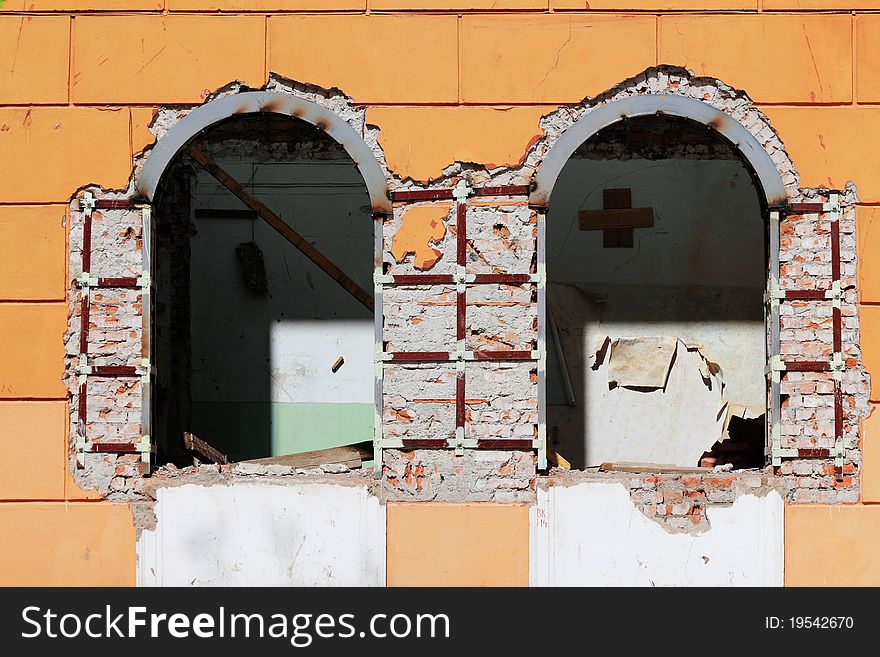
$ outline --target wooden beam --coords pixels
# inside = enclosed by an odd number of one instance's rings
[[[601,464],[599,470],[603,472],[620,472],[635,473],[658,474],[704,474],[714,472],[713,468],[680,466],[665,464],[637,463],[631,462],[606,462]]]
[[[596,230],[612,228],[643,228],[653,226],[653,208],[623,208],[622,209],[588,210],[579,212],[580,230]]]
[[[284,465],[299,468],[316,467],[320,465],[341,463],[350,467],[359,467],[363,461],[373,459],[373,442],[364,442],[352,445],[280,456],[249,460],[247,463]]]
[[[229,462],[227,456],[206,442],[189,432],[184,432],[183,437],[184,445],[185,449],[191,452],[200,462],[211,462],[221,464],[225,464]]]
[[[315,247],[264,204],[244,189],[236,180],[196,146],[189,148],[189,155],[204,169],[307,257],[354,297],[372,313],[374,309],[373,296],[364,290],[341,270],[328,258],[318,251]]]

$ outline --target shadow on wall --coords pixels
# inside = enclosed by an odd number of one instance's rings
[[[759,194],[732,146],[707,128],[683,119],[651,117],[618,123],[603,130],[579,148],[563,170],[553,192],[547,223],[548,319],[548,426],[552,448],[578,469],[612,461],[695,466],[728,462],[750,468],[763,464],[763,424],[756,463],[754,429],[731,439],[727,434],[763,416],[766,407],[764,294],[766,270],[766,241]]]
[[[158,385],[156,412],[159,445],[167,460],[186,466],[192,459],[181,447],[182,432],[189,431],[235,460],[277,456],[371,440],[373,428],[373,319],[370,311],[191,158],[181,152],[168,170],[157,195],[157,308],[155,326]],[[247,114],[218,124],[198,139],[196,146],[365,290],[372,290],[373,228],[368,191],[352,160],[336,142],[310,124],[285,117]]]

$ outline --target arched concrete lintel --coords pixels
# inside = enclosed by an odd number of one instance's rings
[[[178,122],[157,142],[147,158],[136,180],[136,188],[138,195],[152,201],[163,175],[173,158],[194,138],[204,130],[221,121],[234,116],[265,112],[301,119],[321,129],[341,145],[356,164],[366,185],[374,213],[391,213],[386,175],[370,148],[352,126],[332,110],[293,94],[269,91],[250,91],[217,98],[194,109]]]
[[[761,186],[768,208],[785,204],[787,197],[784,184],[772,159],[753,134],[731,116],[704,102],[690,97],[668,94],[644,94],[620,99],[590,110],[565,130],[543,159],[533,179],[533,190],[530,196],[530,206],[541,208],[548,207],[553,189],[563,168],[578,147],[602,129],[624,119],[653,115],[668,115],[691,119],[714,129],[736,146],[752,168]]]

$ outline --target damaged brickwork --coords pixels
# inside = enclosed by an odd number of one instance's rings
[[[488,170],[457,162],[444,170],[445,178],[424,187],[405,180],[402,189],[453,187],[463,177],[472,187],[529,184],[536,170],[564,132],[585,115],[609,103],[644,94],[679,95],[701,101],[728,115],[751,133],[769,155],[786,190],[787,199],[767,199],[771,205],[828,200],[827,190],[799,188],[797,172],[765,115],[743,93],[713,79],[698,77],[675,67],[657,67],[624,82],[604,94],[574,106],[566,106],[540,120],[544,135],[530,147],[519,166]],[[787,459],[777,471],[786,478],[786,500],[801,502],[809,501],[845,503],[858,501],[858,469],[860,462],[857,431],[859,418],[867,415],[868,381],[859,356],[855,285],[854,190],[847,189],[841,199],[841,247],[844,331],[842,335],[847,362],[843,391],[846,418],[844,422],[845,461],[842,481],[833,477],[833,459]],[[606,128],[604,138],[582,146],[574,156],[606,160],[624,155],[652,159],[673,156],[689,159],[725,159],[740,156],[726,140],[704,137],[708,129],[686,125],[673,126],[666,140],[639,139],[638,126],[647,119],[638,119]],[[828,447],[828,418],[833,415],[833,388],[830,373],[789,372],[784,375],[782,424],[783,446]],[[830,250],[828,242],[828,219],[817,228],[810,228],[813,239],[807,234],[810,217],[784,214],[781,225],[782,288],[790,282],[797,288],[830,286]],[[797,356],[804,360],[810,352],[830,358],[831,340],[829,326],[830,304],[810,303],[815,309],[791,307],[783,311],[781,326],[784,352],[803,339],[806,348]],[[449,239],[433,245],[442,255],[432,273],[451,272],[454,259],[454,218],[448,219]],[[469,264],[483,261],[481,252],[469,238]],[[495,246],[507,237],[504,225],[493,228]],[[386,269],[403,272],[399,262],[385,255]],[[811,280],[788,281],[785,277],[802,270]],[[395,214],[391,228],[386,225],[386,235],[400,227],[401,219]],[[397,413],[410,411],[396,397],[393,404]],[[807,239],[792,239],[790,233],[795,222],[802,222],[796,234]],[[487,231],[475,232],[469,222],[468,233],[492,239]],[[614,134],[626,138],[625,146],[615,145]],[[794,310],[800,319],[790,322],[788,314]],[[490,263],[489,271],[515,271],[510,268],[492,268]],[[801,331],[791,343],[791,330]],[[804,393],[791,395],[792,386]],[[818,233],[826,230],[824,243]],[[677,139],[685,143],[668,145]],[[822,223],[815,215],[811,221]],[[410,408],[418,406],[414,398]],[[435,468],[439,480],[441,469]]]
[[[68,328],[65,338],[65,381],[70,391],[70,410],[71,471],[78,484],[85,489],[94,489],[110,499],[130,499],[131,481],[141,475],[139,454],[87,453],[76,459],[76,442],[84,437],[89,441],[97,440],[110,446],[141,441],[142,389],[140,376],[81,376],[76,367],[135,367],[141,364],[143,303],[142,288],[101,287],[91,290],[88,308],[88,338],[82,341],[83,288],[77,282],[83,275],[83,248],[86,210],[81,209],[80,201],[88,194],[103,201],[125,201],[127,194],[88,187],[71,202],[69,213],[70,221]],[[96,209],[91,212],[91,240],[89,279],[138,278],[143,273],[143,215],[141,209],[125,207]],[[81,416],[81,394],[85,391],[85,415]],[[84,346],[88,355],[84,363],[82,356]]]
[[[615,101],[648,94],[671,94],[698,100],[728,115],[752,134],[774,162],[788,199],[769,199],[770,205],[828,200],[828,190],[801,189],[795,168],[767,118],[743,92],[674,67],[657,67],[625,81],[601,95],[547,114],[540,122],[543,135],[530,145],[519,165],[489,169],[472,163],[450,163],[439,180],[422,183],[389,172],[378,138],[378,128],[365,123],[365,110],[336,90],[326,91],[272,77],[265,90],[294,95],[329,109],[356,130],[383,169],[390,192],[453,188],[463,181],[471,188],[531,185],[537,169],[565,131],[590,112]],[[859,419],[867,414],[868,385],[860,357],[855,283],[854,188],[842,192],[840,222],[843,300],[843,349],[846,361],[843,383],[845,464],[843,481],[835,480],[832,459],[786,459],[777,472],[714,475],[657,477],[630,477],[632,496],[648,515],[678,518],[669,528],[702,527],[704,506],[729,503],[758,477],[763,483],[779,474],[787,501],[845,503],[858,501]],[[480,450],[457,455],[453,450],[403,450],[388,448],[383,451],[381,494],[389,499],[468,501],[481,500],[529,502],[533,500],[538,468],[534,451]],[[456,363],[384,363],[380,412],[383,438],[451,439],[455,433]],[[531,207],[525,197],[467,198],[467,274],[538,274],[539,227],[549,197]],[[468,362],[465,385],[466,438],[531,438],[539,434],[539,375],[535,363]],[[379,215],[382,231],[377,263],[383,275],[456,274],[456,218],[448,199],[416,204],[394,203],[390,213]],[[456,349],[455,284],[387,286],[382,295],[384,321],[382,351],[452,351]],[[467,285],[466,351],[538,349],[539,321],[537,283]],[[782,446],[829,447],[833,402],[828,372],[791,372],[783,374]],[[829,283],[828,217],[822,214],[783,215],[781,226],[781,284],[801,289]],[[124,381],[110,379],[89,398],[88,432],[91,439],[139,436],[140,397],[136,386],[127,391]],[[100,239],[108,239],[96,261],[112,276],[137,275],[140,267],[139,212],[114,210],[94,213]],[[781,322],[783,353],[803,358],[829,356],[828,303],[810,302],[784,304]],[[106,322],[110,335],[90,334],[90,352],[121,360],[140,351],[140,322],[137,292],[105,297],[105,312],[117,319]],[[83,488],[95,487],[111,499],[140,499],[131,455],[87,454],[85,470],[74,470]],[[77,433],[77,388],[73,371],[79,338],[78,291],[70,286],[70,326],[67,337],[67,379],[71,392],[71,442]],[[79,192],[71,203],[70,250],[71,280],[79,276],[82,217]],[[160,108],[149,129],[161,140],[191,109]],[[138,156],[129,189],[121,193],[89,188],[98,198],[137,198],[136,179],[149,151]],[[412,222],[411,232],[404,236],[407,211],[440,205],[435,217]],[[694,157],[729,155],[726,144],[690,144]],[[248,90],[236,83],[221,90],[206,102]]]
[[[221,465],[209,464],[179,468],[171,464],[160,467],[149,477],[142,477],[134,480],[131,505],[136,527],[151,530],[156,529],[155,505],[159,488],[188,485],[210,486],[240,483],[257,483],[271,485],[284,485],[290,483],[308,483],[312,484],[329,483],[346,486],[365,486],[374,495],[380,495],[378,483],[369,470],[350,470],[345,464],[331,463],[305,468],[300,468],[277,464],[238,463]]]
[[[784,461],[778,472],[791,484],[787,500],[797,503],[856,503],[859,499],[859,470],[862,464],[859,440],[859,419],[868,416],[869,381],[861,361],[856,282],[855,190],[849,186],[840,196],[839,230],[840,256],[840,284],[843,294],[840,302],[842,355],[844,362],[841,383],[843,413],[842,428],[842,445],[845,452],[842,476],[835,476],[833,459],[796,459]],[[816,449],[833,449],[835,444],[834,380],[831,372],[808,372],[790,371],[784,373],[781,383],[781,442],[783,448]],[[783,214],[780,226],[780,289],[830,289],[832,284],[831,215],[825,212],[801,214]],[[792,361],[831,360],[833,353],[833,307],[830,299],[796,300],[780,304],[780,345],[783,359]],[[818,190],[804,190],[805,202],[829,202],[829,193]]]
[[[569,486],[591,482],[620,484],[629,491],[631,501],[639,511],[671,533],[701,534],[712,529],[707,513],[709,507],[730,507],[740,495],[764,496],[774,490],[786,498],[794,483],[762,470],[746,470],[734,473],[724,472],[677,474],[636,474],[590,471],[570,471],[553,468],[539,482],[540,487]]]
[[[93,489],[108,499],[119,501],[144,499],[139,483],[142,471],[139,454],[88,452],[77,457],[77,441],[83,434],[90,443],[114,443],[120,448],[142,439],[142,391],[140,377],[86,376],[86,416],[80,419],[79,376],[82,305],[78,280],[83,272],[84,221],[88,211],[82,200],[91,195],[100,203],[115,202],[120,206],[91,211],[91,277],[139,277],[143,272],[142,214],[139,207],[130,207],[130,200],[144,200],[136,180],[150,153],[150,148],[135,156],[135,165],[127,189],[117,192],[90,185],[78,191],[70,201],[68,327],[65,337],[65,379],[70,395],[70,470],[82,489]],[[154,274],[158,281],[174,285],[163,290],[166,314],[154,314],[154,330],[166,330],[178,347],[153,354],[157,362],[166,366],[158,377],[174,397],[185,398],[189,395],[189,378],[180,368],[188,369],[188,316],[178,301],[188,298],[188,240],[193,228],[188,221],[176,221],[164,206],[166,216],[158,223],[171,248]],[[90,366],[135,366],[141,364],[142,328],[141,290],[111,288],[91,291],[87,346]],[[260,155],[279,160],[295,158],[336,159],[345,151],[324,133],[322,127],[294,128],[294,136],[273,124],[254,137],[264,138],[264,144],[245,137],[239,125],[217,125],[216,140],[203,146],[208,154],[219,155],[223,149],[236,148],[237,156]],[[337,91],[325,91],[273,77],[264,89],[291,94],[329,109],[344,120],[381,156],[377,140],[378,130],[365,125],[365,108],[354,108],[350,100]],[[167,399],[156,401],[154,421],[175,432],[187,423],[186,404],[166,404]],[[158,141],[192,109],[160,108],[149,127]],[[183,211],[176,205],[187,192],[166,186],[162,190],[176,215]],[[248,90],[236,82],[214,93],[206,102]],[[186,458],[173,444],[160,446],[162,460]],[[191,168],[185,158],[175,164],[181,177]],[[295,139],[304,135],[318,134],[320,140]],[[286,120],[288,132],[297,123]]]
[[[406,451],[390,450],[386,457],[383,475],[383,498],[392,501],[428,500],[438,502],[455,502],[464,499],[471,501],[505,503],[530,503],[534,501],[535,479],[535,454],[520,451],[506,452],[494,450],[467,450],[463,456],[450,459],[447,451],[417,449]]]

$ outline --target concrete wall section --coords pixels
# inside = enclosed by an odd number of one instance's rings
[[[775,491],[760,497],[752,495],[741,496],[730,506],[708,508],[710,529],[702,534],[670,533],[634,506],[626,489],[618,484],[582,483],[574,486],[558,486],[538,490],[538,503],[532,510],[531,527],[530,584],[537,586],[781,586],[783,581],[783,500]]]
[[[155,511],[157,520],[156,530],[143,530],[138,541],[138,584],[142,586],[379,586],[385,583],[385,554],[384,507],[364,487],[324,484],[280,485],[249,482],[211,486],[186,485],[159,489]]]

